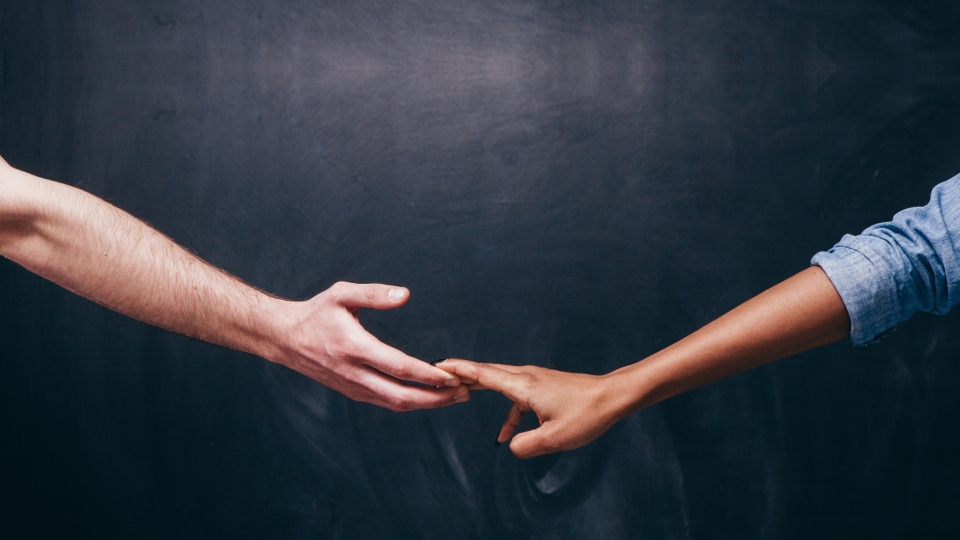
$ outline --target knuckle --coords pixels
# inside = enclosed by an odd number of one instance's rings
[[[412,409],[410,401],[402,397],[398,396],[390,396],[387,401],[391,408],[392,408],[398,412],[402,412]]]
[[[354,358],[358,352],[358,348],[355,342],[351,339],[341,334],[333,337],[330,340],[327,347],[328,355],[335,358],[339,359]]]
[[[347,296],[354,294],[358,285],[354,283],[345,281],[339,281],[334,285],[337,287],[338,293],[342,295]]]
[[[379,288],[376,284],[367,284],[363,286],[363,293],[366,299],[370,301],[373,301],[377,299]]]
[[[347,368],[347,369],[338,370],[333,377],[337,390],[353,400],[367,402],[372,402],[376,398],[368,389],[364,383],[364,379],[359,370]]]
[[[370,387],[368,374],[362,369],[356,366],[352,366],[342,374],[342,377],[355,384],[363,388],[365,392],[371,396],[371,399],[375,399],[379,396]]]
[[[323,293],[321,294],[321,298],[329,304],[335,304],[341,301],[347,292],[349,283],[341,281],[335,283],[331,286]]]
[[[409,380],[412,374],[412,370],[408,365],[402,364],[393,364],[390,368],[390,374],[399,379],[404,380]]]
[[[363,348],[352,340],[347,340],[340,346],[340,354],[342,359],[361,360],[364,356]]]
[[[492,376],[493,372],[491,367],[483,364],[479,364],[476,368],[476,379],[479,381],[486,381]]]
[[[536,384],[537,379],[534,375],[527,373],[522,373],[518,375],[518,389],[525,394],[529,394],[534,388]]]

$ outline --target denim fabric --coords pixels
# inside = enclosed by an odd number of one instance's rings
[[[817,253],[810,262],[824,270],[841,296],[851,318],[851,339],[857,346],[873,341],[918,311],[944,314],[960,301],[960,175],[934,187],[930,201],[926,206],[907,209],[896,214],[892,221],[871,226],[858,236],[846,235],[830,251]]]

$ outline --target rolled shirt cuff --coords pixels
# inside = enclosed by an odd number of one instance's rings
[[[856,345],[863,345],[874,341],[901,322],[901,305],[894,270],[888,267],[888,263],[858,237],[846,234],[837,245],[825,252],[819,252],[812,258],[811,263],[823,269],[835,287],[848,311],[851,323],[851,341]]]

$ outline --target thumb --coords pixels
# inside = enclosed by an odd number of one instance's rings
[[[403,305],[409,298],[409,292],[407,288],[378,284],[357,284],[345,282],[339,282],[329,289],[332,301],[351,308],[392,309]]]
[[[510,448],[515,457],[522,459],[527,459],[546,454],[554,453],[559,451],[549,426],[544,425],[539,428],[518,434],[514,436],[510,444]]]

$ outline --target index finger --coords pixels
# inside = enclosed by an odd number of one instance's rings
[[[373,335],[367,333],[367,337],[362,342],[362,353],[357,356],[363,363],[379,371],[397,379],[421,383],[431,386],[460,386],[460,380],[446,371],[414,358],[377,340]]]
[[[513,401],[526,404],[525,386],[529,381],[530,375],[522,372],[512,372],[497,366],[458,359],[449,359],[441,363],[445,371],[450,372],[464,380],[476,381],[478,385],[501,393]]]
[[[444,407],[469,400],[470,396],[469,390],[445,387],[435,388],[430,388],[406,385],[374,369],[367,367],[359,375],[357,382],[367,389],[380,400],[388,404],[388,408],[395,410],[411,410]]]
[[[507,364],[490,363],[484,362],[483,365],[490,366],[513,373],[527,373],[527,367],[516,366]],[[462,384],[466,385],[472,390],[489,390],[486,387],[474,380],[466,377],[462,375],[458,375]],[[454,368],[452,365],[448,368],[444,368],[446,360],[465,360],[453,358],[449,359],[440,360],[430,363],[453,374]]]

